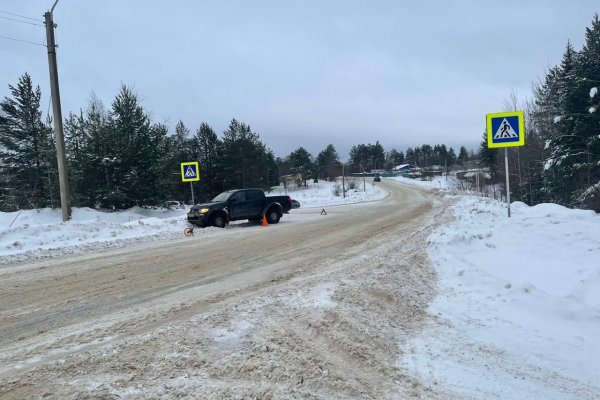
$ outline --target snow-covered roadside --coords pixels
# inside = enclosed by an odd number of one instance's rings
[[[60,209],[49,209],[27,210],[21,212],[5,213],[0,212],[0,265],[28,259],[62,255],[104,248],[123,247],[141,242],[183,239],[183,231],[188,225],[186,221],[186,209],[148,209],[135,207],[126,211],[108,212],[99,211],[88,208],[74,208],[70,222],[62,223]],[[300,202],[302,208],[350,204],[380,199],[386,195],[385,190],[368,184],[366,192],[359,190],[349,190],[344,198],[333,194],[333,183],[321,181],[306,188],[285,190],[277,189],[270,194],[276,195],[286,193]],[[195,235],[210,236],[224,234],[223,229],[207,228],[195,230]]]
[[[142,241],[173,239],[180,237],[186,225],[184,210],[146,209],[136,207],[126,211],[104,212],[86,208],[73,208],[71,220],[66,223],[61,222],[61,214],[59,209],[41,209],[10,213],[0,213],[0,265],[32,258],[39,258],[57,256],[90,250],[98,250],[103,248],[120,247]]]
[[[600,398],[598,363],[600,351],[600,255],[600,218],[592,211],[572,210],[552,204],[543,204],[533,207],[517,202],[512,204],[512,218],[507,218],[505,205],[490,199],[463,196],[453,208],[454,222],[440,228],[429,237],[429,256],[440,275],[439,294],[428,311],[437,317],[438,323],[410,342],[401,344],[405,354],[399,363],[432,387],[477,399],[585,399]]]
[[[334,193],[334,182],[320,181],[317,183],[308,182],[306,187],[293,187],[286,189],[282,187],[277,188],[270,194],[275,195],[288,195],[293,199],[298,200],[301,204],[301,208],[307,208],[337,205],[345,205],[377,200],[384,198],[388,193],[375,183],[371,179],[364,182],[360,178],[355,181],[356,189],[348,189],[344,198],[342,195],[336,196]]]
[[[406,352],[400,363],[433,387],[479,399],[577,399],[600,398],[600,388],[597,361],[600,357],[600,345],[596,340],[600,333],[600,217],[592,211],[574,210],[552,204],[542,204],[532,207],[520,202],[511,204],[512,218],[507,217],[506,204],[488,198],[471,196],[464,192],[454,198],[459,200],[452,210],[454,221],[441,227],[429,237],[429,256],[440,277],[440,293],[428,311],[437,317],[438,322],[419,337],[400,346]],[[389,179],[409,185],[452,193],[451,182],[443,177],[434,177],[430,182],[399,177]]]
[[[600,266],[600,221],[596,213],[546,204],[530,207],[518,202],[512,204],[513,218],[507,219],[505,204],[486,198],[460,195],[452,211],[454,219],[429,236],[429,256],[439,275],[439,295],[429,307],[432,322],[418,337],[394,335],[402,354],[397,365],[432,391],[453,393],[457,398],[492,399],[600,399],[600,383],[597,362],[600,356]],[[184,240],[185,210],[156,210],[134,209],[123,212],[103,213],[87,209],[75,209],[72,221],[62,224],[58,210],[27,211],[19,215],[0,213],[0,264],[10,263],[18,256],[39,257],[53,251],[57,255],[103,246],[111,247],[150,240]],[[286,193],[301,202],[301,208],[284,217],[283,223],[308,220],[322,207],[373,200],[386,196],[378,186],[367,185],[367,192],[350,191],[346,199],[334,196],[331,183],[321,182],[302,189],[290,190]],[[286,307],[301,308],[335,309],[339,287],[322,282],[282,302]],[[401,182],[434,190],[445,189],[443,177],[424,182],[397,178]],[[228,234],[238,229],[235,225],[227,229],[210,228],[198,230],[197,236]],[[220,323],[210,332],[218,343],[230,341],[229,334]],[[383,241],[377,255],[390,251],[390,242]],[[357,276],[351,283],[361,286],[368,278]],[[247,325],[233,325],[233,331],[245,331]],[[362,318],[362,314],[351,308],[348,313]],[[360,258],[360,266],[374,261]],[[389,257],[399,263],[405,256]],[[238,311],[231,311],[234,322],[238,317]],[[379,303],[369,304],[377,309]],[[278,321],[273,326],[285,325]],[[393,260],[394,271],[399,272]]]

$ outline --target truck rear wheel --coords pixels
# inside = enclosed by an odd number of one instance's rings
[[[280,219],[280,215],[276,208],[270,208],[266,215],[267,221],[270,224],[274,224],[278,223]]]

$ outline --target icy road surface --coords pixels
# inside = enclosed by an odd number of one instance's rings
[[[244,225],[230,227],[217,236],[199,236],[160,244],[155,242],[98,253],[81,254],[3,267],[0,271],[0,397],[4,399],[167,398],[353,399],[412,398],[445,399],[454,397],[422,385],[398,364],[402,343],[423,330],[428,318],[427,308],[435,293],[436,273],[427,260],[426,238],[443,217],[446,202],[422,191],[383,182],[390,196],[378,202],[327,208],[327,216],[314,209],[294,210],[294,217],[268,227]]]

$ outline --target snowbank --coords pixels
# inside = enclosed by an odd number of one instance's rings
[[[598,384],[598,361],[600,357],[600,237],[600,219],[593,211],[575,210],[552,204],[541,204],[533,207],[517,202],[512,204],[512,218],[506,217],[506,205],[493,200],[473,197],[461,197],[453,210],[456,219],[430,236],[429,255],[440,275],[440,294],[429,309],[431,313],[439,316],[442,322],[408,345],[410,352],[402,361],[418,376],[440,387],[479,399],[533,398],[556,399],[598,398],[600,391]]]

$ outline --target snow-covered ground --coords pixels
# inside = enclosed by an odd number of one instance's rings
[[[600,376],[598,365],[600,353],[600,219],[593,211],[571,210],[550,203],[531,207],[517,202],[512,204],[512,218],[507,218],[506,205],[490,199],[466,195],[446,194],[456,201],[450,213],[455,217],[428,237],[429,257],[439,274],[438,295],[429,309],[434,321],[420,336],[398,343],[402,353],[397,365],[414,377],[433,388],[455,394],[458,398],[491,399],[600,399]],[[128,211],[107,213],[86,209],[74,209],[72,222],[60,223],[60,210],[40,210],[17,213],[0,213],[0,265],[9,263],[18,255],[39,256],[51,249],[60,254],[154,238],[181,238],[185,226],[185,210],[149,210],[136,208]],[[321,182],[302,189],[288,190],[288,195],[301,202],[301,208],[313,207],[317,208],[383,198],[386,192],[367,181],[366,192],[352,190],[345,199],[333,195],[331,183]],[[425,182],[395,178],[399,182],[443,191],[447,187],[444,177]],[[200,231],[202,235],[223,234],[223,229],[208,228]],[[282,188],[272,194],[286,193]]]
[[[479,399],[584,399],[600,398],[599,370],[600,349],[600,217],[593,211],[568,209],[554,204],[542,204],[532,207],[520,202],[511,203],[511,219],[507,215],[507,205],[491,199],[472,196],[457,196],[458,201],[453,208],[454,221],[440,228],[429,237],[429,256],[440,275],[439,295],[430,307],[430,313],[439,316],[439,323],[409,343],[400,344],[406,354],[398,363],[409,368],[415,376],[435,387]],[[443,190],[447,188],[445,178],[439,176],[430,182],[411,181],[403,178],[394,179],[404,183]],[[495,354],[488,353],[490,348],[495,350]]]
[[[552,204],[543,204],[532,207],[517,202],[512,204],[512,217],[508,219],[505,205],[492,200],[463,196],[453,209],[456,220],[430,236],[429,255],[441,277],[439,295],[430,307],[430,312],[439,316],[441,322],[407,345],[412,351],[401,361],[412,368],[413,373],[433,385],[478,399],[583,399],[600,398],[598,361],[600,356],[600,218],[592,211],[572,210]],[[501,357],[476,350],[483,347],[495,350]]]
[[[187,209],[149,209],[136,207],[125,211],[108,212],[95,210],[88,208],[73,208],[71,221],[63,223],[60,209],[49,209],[27,210],[20,212],[4,213],[0,212],[0,265],[28,257],[45,257],[107,247],[124,246],[142,241],[177,239],[183,237],[183,231],[188,225],[186,221]],[[334,183],[321,181],[317,183],[309,183],[307,187],[283,189],[277,188],[269,194],[276,195],[287,194],[301,203],[301,208],[322,207],[376,200],[385,196],[386,192],[377,186],[367,183],[365,191],[357,189],[347,190],[346,196],[337,196],[333,194]],[[209,235],[223,234],[222,230],[217,228],[196,229],[196,234]]]

